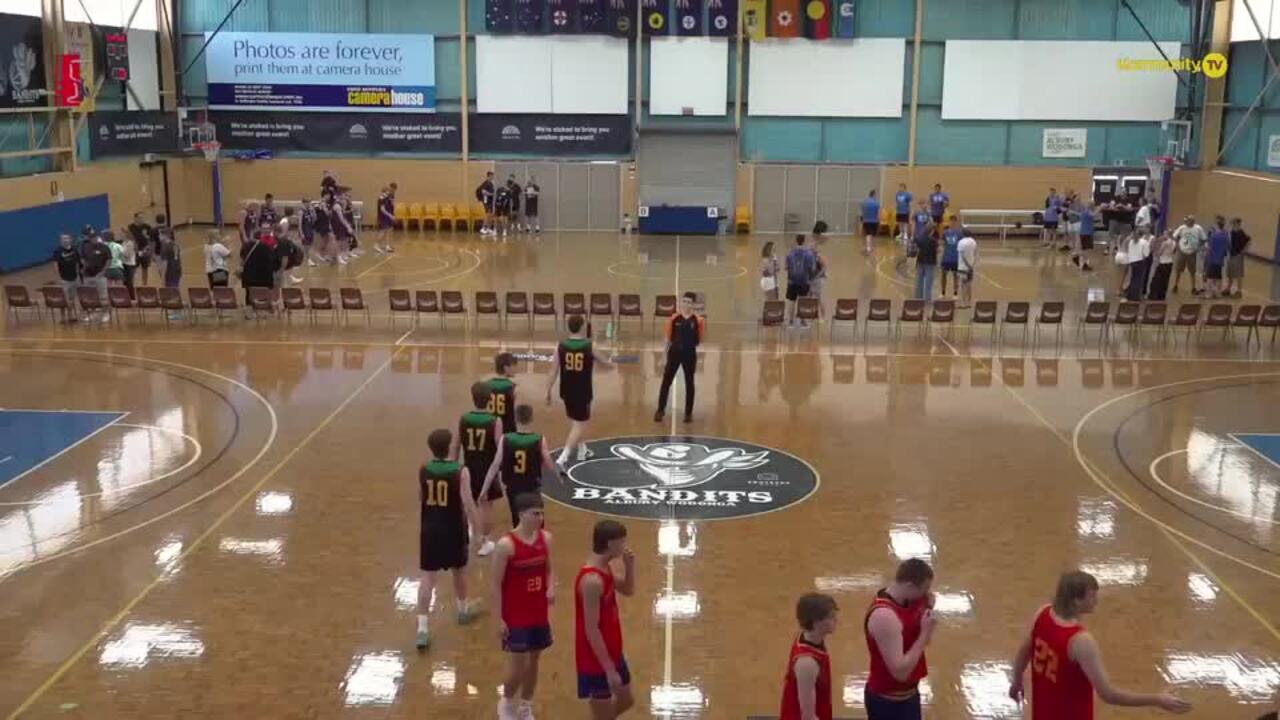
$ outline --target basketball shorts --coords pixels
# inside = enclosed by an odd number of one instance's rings
[[[958,262],[947,262],[945,261],[940,264],[941,272],[958,272]]]
[[[908,213],[896,213],[895,217],[897,225],[905,225],[909,223],[910,218]]]
[[[974,273],[973,269],[957,269],[957,275],[961,281],[967,284],[972,282]]]
[[[479,458],[475,461],[466,463],[470,479],[473,499],[480,501],[480,493],[483,487],[485,477],[490,467],[490,462],[485,462],[486,458]],[[495,477],[495,481],[491,484],[485,499],[492,501],[503,497],[503,489]],[[491,463],[491,458],[487,458]]]
[[[420,570],[430,572],[465,568],[468,558],[468,536],[465,526],[440,528],[427,526],[420,531]]]
[[[1205,277],[1206,279],[1215,280],[1219,280],[1223,279],[1223,264],[1219,263],[1208,263],[1206,266]]]
[[[613,697],[605,674],[590,674],[578,673],[578,699],[599,700],[607,700]],[[624,686],[630,686],[631,678],[628,666],[623,656],[617,664],[618,673]]]
[[[1082,234],[1080,237],[1080,250],[1092,250],[1094,247],[1094,239],[1092,234]]]
[[[1054,220],[1043,220],[1042,227],[1047,230],[1056,230],[1058,226],[1058,221]]]
[[[886,698],[864,691],[864,705],[866,709],[868,720],[922,720],[921,698],[918,694],[905,700],[894,700]]]
[[[514,653],[521,653],[544,650],[552,646],[553,642],[551,627],[547,625],[532,627],[508,628],[508,632],[502,643],[502,648],[505,652]]]
[[[1244,274],[1244,254],[1238,254],[1230,257],[1227,262],[1226,269],[1226,274],[1229,279],[1241,279]]]
[[[944,214],[933,214],[932,217],[934,224],[938,227],[942,226],[943,222]]]
[[[879,222],[864,222],[862,225],[864,235],[877,235],[879,228]]]
[[[571,396],[569,397],[562,397],[565,407],[567,417],[571,420],[579,422],[586,422],[590,420],[591,416],[591,406],[592,402],[590,398],[575,397]]]
[[[789,282],[787,286],[786,299],[790,301],[794,301],[800,298],[809,296],[810,290],[809,284],[791,283]]]

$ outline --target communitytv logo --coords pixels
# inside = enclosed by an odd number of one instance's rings
[[[1209,53],[1202,59],[1182,58],[1176,60],[1119,58],[1117,62],[1117,69],[1121,71],[1153,71],[1172,70],[1178,72],[1201,73],[1212,79],[1217,79],[1225,76],[1228,68],[1228,62],[1225,56],[1219,53]]]

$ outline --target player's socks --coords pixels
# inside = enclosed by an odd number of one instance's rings
[[[517,705],[513,699],[503,697],[499,699],[497,712],[498,720],[514,720],[518,717],[517,712]]]
[[[535,720],[533,710],[532,702],[529,700],[521,700],[518,707],[516,716],[518,720]]]
[[[593,455],[584,442],[584,444],[578,444],[577,460],[580,462],[584,461]]]
[[[483,557],[490,555],[496,547],[495,543],[490,538],[485,538],[477,552],[478,556]]]
[[[562,452],[557,460],[557,465],[563,466],[567,464],[569,457],[571,448],[567,446],[562,450]]]
[[[418,625],[416,637],[416,647],[420,649],[426,649],[429,645],[429,640],[428,617],[425,613],[418,615]]]

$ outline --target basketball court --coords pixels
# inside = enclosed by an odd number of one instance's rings
[[[547,491],[559,596],[552,613],[557,642],[544,661],[539,710],[543,717],[575,717],[569,581],[589,548],[589,528],[602,513],[624,517],[639,568],[636,594],[621,601],[626,647],[642,716],[732,718],[774,715],[795,597],[814,588],[834,595],[843,613],[830,647],[837,676],[837,716],[859,717],[867,660],[860,619],[871,595],[902,557],[927,557],[936,568],[941,628],[929,652],[928,713],[935,717],[1017,717],[1006,695],[1009,663],[1026,624],[1064,569],[1082,566],[1103,583],[1099,612],[1090,620],[1118,685],[1172,689],[1195,703],[1197,716],[1234,716],[1272,698],[1278,681],[1276,580],[1280,364],[1270,343],[1204,336],[1082,338],[1069,322],[1058,345],[1049,327],[1024,343],[1016,327],[997,348],[984,328],[859,328],[759,329],[756,305],[737,300],[753,283],[757,240],[746,238],[660,238],[557,232],[505,243],[408,233],[388,261],[307,272],[307,287],[359,286],[370,296],[373,318],[199,321],[195,326],[129,318],[121,325],[64,326],[32,321],[6,325],[0,350],[4,371],[0,503],[3,573],[0,698],[21,717],[490,717],[503,661],[490,617],[466,628],[452,625],[448,582],[438,590],[432,649],[415,651],[417,469],[431,428],[451,427],[499,349],[549,355],[558,334],[545,319],[531,333],[523,321],[392,322],[379,292],[390,287],[461,290],[500,289],[641,293],[647,317],[620,324],[614,347],[595,329],[602,348],[639,360],[599,370],[590,440],[597,456]],[[652,423],[663,352],[648,315],[653,294],[704,292],[710,331],[700,357],[695,421]],[[1082,275],[1054,251],[1014,246],[988,254],[982,298],[1083,298],[1082,285],[1110,283],[1106,274]],[[831,239],[823,248],[834,268],[827,295],[901,299],[905,281],[887,239],[869,259],[859,254],[861,240]],[[637,456],[674,443],[695,454],[729,451],[718,472],[697,479],[677,505],[653,502]],[[518,394],[536,404],[536,427],[558,442],[567,429],[561,406],[542,403],[551,363],[530,361],[518,368]],[[469,569],[473,591],[487,592],[486,562]],[[187,253],[198,253],[200,232],[182,234]]]

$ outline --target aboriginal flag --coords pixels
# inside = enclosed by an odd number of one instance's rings
[[[804,4],[804,33],[806,38],[821,40],[830,38],[832,34],[831,29],[831,0],[801,0]]]

